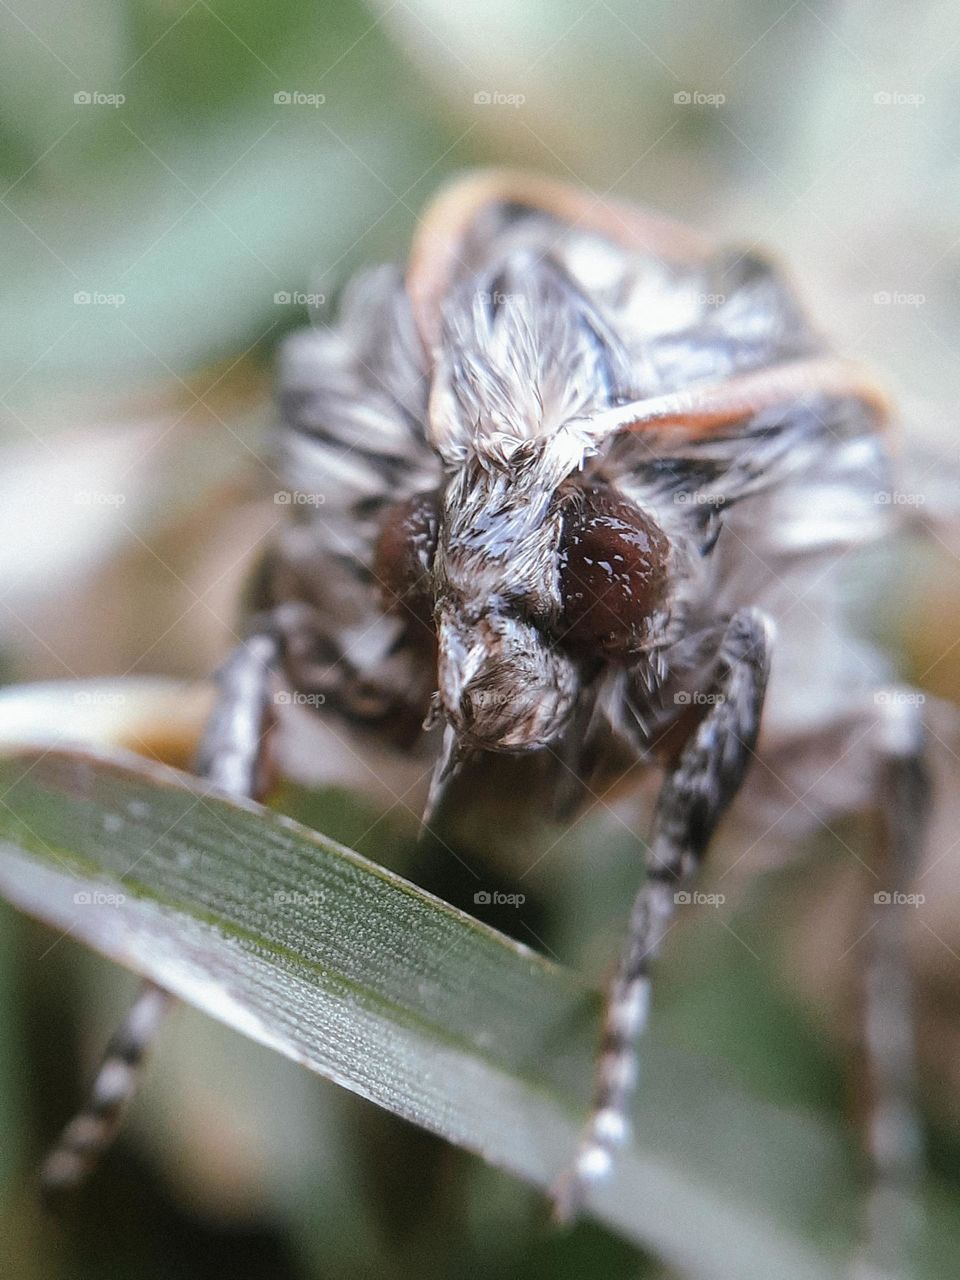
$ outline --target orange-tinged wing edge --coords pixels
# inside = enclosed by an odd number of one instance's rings
[[[887,394],[864,366],[835,357],[824,357],[789,362],[735,376],[720,382],[701,385],[623,405],[604,412],[585,424],[585,430],[598,443],[617,433],[670,429],[692,439],[706,439],[766,409],[818,396],[860,401],[882,427],[891,417],[891,406]]]
[[[431,357],[439,339],[441,305],[458,264],[462,262],[462,244],[482,209],[498,203],[522,204],[546,213],[572,227],[595,232],[630,249],[674,261],[695,263],[704,260],[713,249],[709,240],[681,224],[637,209],[628,204],[569,186],[561,181],[515,170],[492,169],[476,171],[447,185],[429,205],[414,236],[406,276],[406,285],[417,327],[427,353]]]

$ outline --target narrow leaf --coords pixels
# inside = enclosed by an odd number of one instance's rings
[[[601,997],[558,966],[343,847],[257,805],[231,802],[185,774],[125,754],[29,748],[0,757],[0,894],[53,927],[165,986],[207,1013],[320,1074],[545,1189],[572,1154],[589,1092],[590,1063],[597,1032]],[[697,1276],[765,1280],[823,1280],[834,1271],[823,1258],[778,1226],[662,1156],[634,1144],[625,1152],[616,1177],[598,1193],[592,1211],[610,1226]]]

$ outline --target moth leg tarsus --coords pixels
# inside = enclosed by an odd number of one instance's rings
[[[54,1210],[85,1180],[115,1137],[125,1112],[137,1089],[144,1060],[163,1023],[165,1015],[175,998],[152,982],[144,982],[121,1025],[111,1037],[86,1103],[65,1127],[57,1144],[46,1158],[41,1171],[41,1190],[46,1206]]]
[[[663,783],[656,807],[646,878],[633,904],[626,942],[610,992],[596,1072],[593,1104],[573,1162],[551,1192],[557,1219],[567,1221],[586,1203],[591,1189],[612,1172],[616,1152],[629,1138],[629,1117],[637,1070],[637,1043],[648,1022],[651,970],[674,918],[678,894],[684,892],[702,861],[715,828],[745,777],[756,744],[769,666],[770,624],[758,610],[747,608],[735,613],[723,631],[707,692],[711,696],[709,709],[692,734]]]
[[[58,1141],[45,1160],[40,1173],[41,1194],[48,1207],[55,1209],[87,1179],[115,1138],[124,1115],[139,1086],[145,1060],[164,1023],[166,1013],[176,1002],[173,996],[151,981],[143,982],[125,1018],[109,1041],[86,1103],[66,1125]],[[197,773],[224,792],[241,797],[255,798],[262,793],[266,741],[272,721],[270,713],[270,680],[277,663],[278,645],[272,634],[255,633],[233,651],[218,674],[219,693],[197,753]]]

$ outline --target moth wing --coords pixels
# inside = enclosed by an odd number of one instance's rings
[[[309,661],[324,683],[342,675],[355,703],[365,683],[419,691],[418,657],[407,643],[401,621],[384,613],[382,585],[377,579],[375,557],[385,507],[440,485],[440,464],[424,433],[428,385],[421,349],[400,272],[383,267],[357,278],[345,293],[335,328],[312,327],[293,333],[283,343],[278,359],[277,397],[283,424],[276,443],[280,469],[292,495],[290,518],[283,525],[265,575],[265,605],[294,601],[310,608],[314,642]]]
[[[689,440],[704,440],[750,422],[762,413],[786,412],[797,402],[851,399],[862,405],[879,426],[889,418],[889,401],[883,389],[869,371],[856,363],[828,355],[773,364],[717,381],[696,382],[679,390],[620,405],[594,417],[585,427],[597,446],[619,433],[660,432]]]
[[[710,242],[694,231],[668,219],[641,211],[626,203],[594,195],[548,178],[502,168],[473,173],[452,183],[436,197],[421,220],[411,250],[405,282],[424,349],[433,355],[440,340],[442,305],[458,276],[481,271],[515,229],[519,214],[540,214],[554,223],[553,248],[559,248],[560,230],[602,238],[620,250],[679,264],[705,261],[710,252]],[[549,231],[541,243],[545,253],[552,247]]]

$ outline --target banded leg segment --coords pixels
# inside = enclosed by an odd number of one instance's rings
[[[922,854],[929,821],[930,785],[926,763],[925,732],[917,699],[902,695],[889,697],[877,747],[876,781],[881,847],[880,871],[886,888],[874,897],[874,922],[865,939],[870,948],[864,978],[864,1055],[869,1097],[864,1136],[871,1172],[859,1253],[853,1274],[875,1280],[909,1274],[911,1249],[920,1227],[921,1211],[918,1194],[923,1168],[923,1140],[915,1103],[914,1037],[903,900]]]
[[[657,805],[646,877],[633,906],[626,945],[609,995],[592,1110],[573,1165],[559,1183],[554,1196],[555,1215],[563,1222],[577,1213],[591,1185],[603,1179],[612,1167],[614,1152],[627,1138],[629,1107],[636,1079],[637,1040],[646,1025],[650,991],[650,972],[673,920],[677,893],[683,890],[700,864],[716,826],[744,779],[757,739],[769,665],[769,624],[760,612],[746,608],[733,616],[722,637],[709,690],[711,705],[664,782]]]
[[[262,776],[265,758],[265,744],[273,719],[270,710],[270,678],[279,663],[280,643],[274,635],[265,632],[254,635],[233,651],[217,674],[219,696],[198,748],[196,769],[198,773],[223,791],[241,798],[257,798],[263,791],[266,782]]]
[[[115,1137],[124,1109],[136,1091],[144,1057],[159,1031],[167,1011],[174,1002],[174,997],[151,982],[144,982],[123,1022],[110,1039],[86,1104],[68,1123],[43,1165],[41,1179],[44,1196],[52,1200],[80,1185]]]
[[[144,981],[125,1019],[109,1042],[85,1106],[67,1125],[40,1171],[43,1194],[51,1200],[81,1185],[116,1136],[126,1108],[136,1093],[144,1060],[175,998],[151,981]],[[269,634],[256,634],[234,651],[218,675],[219,695],[198,752],[198,772],[221,789],[239,797],[255,797],[260,790],[265,738],[270,726],[269,687],[271,673],[277,662],[277,643]]]

